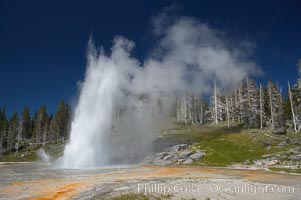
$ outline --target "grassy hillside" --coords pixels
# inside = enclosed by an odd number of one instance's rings
[[[190,165],[197,166],[217,166],[222,167],[231,165],[237,163],[251,164],[255,160],[261,159],[263,155],[285,152],[290,149],[299,146],[291,144],[283,146],[279,146],[279,143],[287,138],[289,138],[297,141],[301,141],[301,134],[295,133],[289,133],[286,135],[278,135],[272,134],[270,130],[246,129],[240,124],[235,124],[229,128],[224,124],[222,123],[216,126],[210,124],[199,126],[201,125],[186,125],[176,124],[172,127],[162,131],[162,135],[156,141],[155,149],[159,152],[168,146],[185,143],[187,144],[191,144],[190,149],[193,150],[203,150],[206,154],[200,161],[195,161]],[[0,162],[15,162],[34,161],[38,159],[36,152],[39,149],[26,149],[15,153],[5,154],[0,157]],[[58,144],[54,145],[49,145],[45,147],[45,152],[53,158],[58,158],[63,152],[64,144]],[[287,154],[283,154],[282,160],[287,160]],[[269,148],[264,143],[270,143]],[[292,170],[298,172],[299,170]],[[279,140],[275,140],[276,137]]]
[[[296,140],[301,139],[300,134],[290,133],[286,135],[278,135],[272,134],[270,130],[244,129],[242,125],[236,124],[229,128],[224,124],[222,123],[218,126],[209,124],[201,126],[199,125],[177,125],[175,129],[164,130],[160,143],[166,142],[171,144],[188,143],[192,144],[192,149],[199,149],[206,152],[204,158],[199,161],[193,163],[193,165],[218,166],[226,166],[237,163],[246,162],[252,162],[253,160],[260,159],[263,155],[286,151],[287,150],[296,147],[297,145],[278,146],[279,142],[264,134],[267,134],[280,140],[284,140],[288,137]],[[269,149],[263,142],[268,142],[271,144]]]
[[[0,156],[0,162],[30,162],[35,161],[39,159],[37,152],[40,148],[36,148],[34,149],[23,149],[18,152],[9,153],[5,153],[1,155]],[[61,155],[62,155],[64,147],[64,144],[53,144],[49,145],[46,145],[44,151],[53,158],[57,158]]]

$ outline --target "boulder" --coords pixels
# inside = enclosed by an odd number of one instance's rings
[[[264,162],[265,167],[266,166],[270,166],[274,165],[279,164],[279,161],[277,160],[272,160]]]
[[[159,159],[163,159],[165,156],[169,155],[168,152],[160,152],[162,153],[157,153],[156,155]]]
[[[256,166],[261,167],[265,164],[264,163],[262,160],[256,160],[252,162],[256,165]]]
[[[181,144],[180,146],[180,150],[185,150],[190,146],[187,144]]]
[[[169,148],[170,153],[171,152],[175,152],[180,151],[181,146],[180,145],[176,145]]]
[[[180,144],[173,146],[169,148],[170,153],[171,152],[175,152],[183,150],[185,150],[190,146],[187,144]]]
[[[271,144],[271,142],[269,141],[263,141],[263,144],[267,146],[270,146]]]
[[[189,158],[187,159],[182,163],[185,164],[190,164],[194,161],[193,160]]]
[[[174,158],[172,157],[174,156],[168,155],[164,157],[163,160],[168,161],[168,160],[172,160]]]
[[[162,166],[168,165],[172,163],[172,160],[165,160],[157,158],[155,158],[153,162],[154,164]]]
[[[163,160],[159,158],[155,158],[153,161],[154,164],[158,165],[162,165]]]
[[[278,128],[280,129],[276,129],[272,130],[272,133],[277,134],[286,134],[286,129],[282,128]]]
[[[297,140],[294,140],[290,139],[290,144],[295,145],[301,145],[301,142]]]
[[[179,158],[186,158],[190,156],[190,155],[194,153],[191,151],[184,151],[179,154]]]
[[[286,141],[288,140],[283,140],[285,141],[281,141],[278,145],[279,146],[286,146],[290,144]]]
[[[197,152],[189,156],[189,158],[194,160],[197,161],[201,159],[205,154],[204,152]]]
[[[182,163],[187,159],[177,159],[178,163]]]
[[[288,159],[293,160],[301,160],[301,154],[296,154],[298,155],[293,155],[288,157]]]
[[[301,147],[295,147],[297,148],[293,148],[289,150],[288,151],[289,154],[296,154],[300,153]]]
[[[266,158],[274,156],[273,154],[265,154],[267,155],[263,155],[262,158]]]

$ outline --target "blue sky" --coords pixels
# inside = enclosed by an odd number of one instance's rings
[[[15,110],[21,112],[24,106],[28,105],[32,111],[36,109],[42,104],[46,105],[50,113],[55,112],[59,99],[64,98],[72,104],[76,100],[77,90],[77,82],[84,78],[87,41],[92,32],[97,46],[103,45],[108,51],[115,35],[122,35],[136,42],[136,47],[133,54],[142,61],[150,51],[153,43],[151,35],[151,19],[167,6],[177,5],[177,15],[194,17],[216,29],[225,32],[230,38],[240,40],[248,40],[257,45],[252,58],[264,71],[264,75],[256,80],[265,82],[270,78],[278,80],[280,84],[286,85],[287,81],[295,82],[297,75],[297,59],[301,57],[301,2],[292,0],[286,1],[226,1],[208,0],[196,1],[192,0],[176,1],[159,0],[155,1],[114,0],[108,1],[59,1],[51,0],[40,1],[30,0],[26,1],[0,0],[0,107],[6,106],[9,114]]]

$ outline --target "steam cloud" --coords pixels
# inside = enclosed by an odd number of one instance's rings
[[[259,74],[261,70],[249,58],[252,51],[252,44],[245,41],[233,43],[226,39],[225,34],[193,19],[188,17],[183,17],[172,20],[168,20],[161,15],[153,20],[153,32],[158,41],[150,56],[142,63],[130,55],[135,46],[135,43],[121,36],[115,36],[110,55],[106,55],[103,51],[97,52],[94,47],[92,41],[89,42],[88,61],[86,76],[81,88],[79,100],[72,125],[70,142],[66,147],[64,154],[61,160],[65,168],[77,168],[119,164],[123,162],[133,162],[143,158],[151,147],[151,142],[157,137],[161,127],[170,120],[167,116],[171,109],[175,94],[185,91],[194,91],[199,95],[210,94],[214,80],[223,88],[227,88],[238,82],[247,76]]]

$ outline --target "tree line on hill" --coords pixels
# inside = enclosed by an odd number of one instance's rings
[[[177,107],[176,118],[179,123],[203,123],[210,122],[217,124],[222,121],[226,121],[229,127],[230,125],[236,122],[244,123],[247,127],[254,128],[269,128],[273,129],[282,128],[292,128],[295,132],[299,132],[301,129],[301,59],[299,59],[298,66],[299,77],[294,85],[288,84],[286,95],[283,97],[282,87],[281,87],[270,79],[266,85],[260,84],[258,85],[255,80],[247,78],[234,87],[229,91],[223,93],[218,90],[217,84],[214,83],[214,91],[208,103],[192,93],[187,93],[179,96],[177,102]]]
[[[6,114],[6,109],[2,108],[0,111],[0,153],[7,152],[16,152],[23,148],[28,147],[34,148],[47,145],[45,144],[63,142],[68,139],[69,136],[71,112],[70,107],[64,100],[60,100],[56,113],[53,115],[48,114],[45,106],[43,105],[36,111],[32,118],[30,111],[28,107],[25,107],[20,117],[18,116],[17,111],[13,113],[8,121]]]
[[[283,95],[281,86],[270,79],[266,85],[259,83],[258,85],[254,79],[247,78],[226,92],[219,91],[218,85],[214,83],[212,95],[207,102],[193,92],[188,92],[180,94],[176,96],[172,111],[169,116],[175,118],[178,123],[189,124],[203,124],[208,123],[217,124],[225,120],[229,127],[234,123],[243,123],[247,128],[273,129],[288,128],[298,132],[301,130],[301,58],[298,64],[299,77],[294,85],[288,84],[286,95]],[[16,152],[23,148],[28,147],[34,148],[43,147],[47,144],[52,143],[63,143],[69,139],[71,118],[72,114],[69,105],[63,99],[59,103],[56,113],[53,116],[48,114],[45,106],[40,106],[39,110],[34,113],[32,118],[29,108],[25,107],[20,118],[15,111],[8,121],[5,108],[0,109],[0,153],[7,152]],[[113,112],[112,121],[112,131],[113,135],[117,135],[119,116],[124,108],[116,107]],[[160,110],[161,102],[159,98],[158,101],[153,101]],[[148,98],[141,98],[142,102]]]

